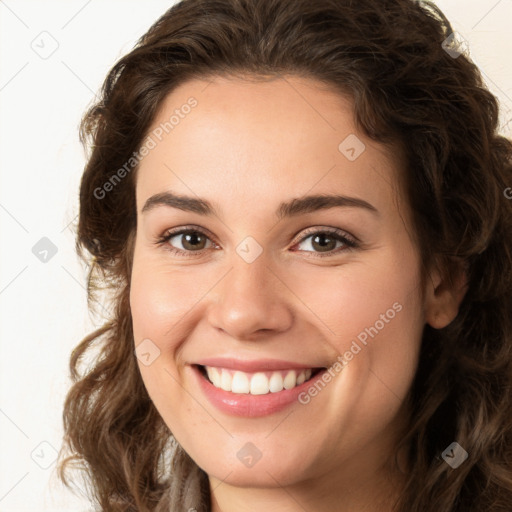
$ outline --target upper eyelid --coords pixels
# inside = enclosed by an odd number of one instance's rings
[[[312,227],[298,232],[302,234],[301,238],[297,241],[299,242],[312,235],[318,233],[326,233],[346,238],[354,241],[355,242],[360,242],[355,236],[340,228],[328,227]]]

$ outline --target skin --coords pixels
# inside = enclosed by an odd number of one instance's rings
[[[193,95],[198,103],[141,162],[136,181],[137,226],[130,296],[136,345],[149,338],[161,352],[149,366],[139,363],[142,378],[157,409],[183,448],[209,476],[214,512],[277,510],[284,511],[337,511],[390,510],[403,482],[403,475],[392,466],[396,454],[406,472],[406,460],[395,451],[408,419],[404,401],[417,368],[422,329],[426,323],[441,329],[455,318],[463,293],[449,287],[438,271],[433,269],[424,290],[420,285],[420,261],[417,247],[411,238],[410,209],[399,185],[400,165],[398,154],[374,142],[355,129],[350,100],[309,79],[290,76],[262,82],[220,76],[211,81],[193,79],[170,92],[149,131],[163,123]],[[200,358],[222,356],[244,359],[274,358],[327,367],[351,347],[358,334],[371,326],[397,302],[403,307],[328,385],[306,405],[295,403],[281,411],[260,418],[238,418],[218,411],[204,396],[189,366]],[[375,207],[379,214],[357,207],[333,207],[278,220],[275,212],[281,202],[306,195],[335,193],[363,199]],[[146,199],[165,191],[207,199],[216,206],[219,215],[210,217],[162,205],[142,212]],[[191,257],[170,253],[165,244],[194,253],[182,235],[160,245],[154,243],[170,229],[191,225],[205,229],[208,235]],[[331,242],[329,256],[314,242],[314,233],[328,227],[338,228],[360,240],[360,247],[350,250],[340,242]],[[253,263],[247,263],[236,251],[237,245],[251,235],[264,251]],[[337,147],[351,133],[365,143],[365,150],[352,162]],[[249,441],[262,453],[261,459],[250,468],[241,463],[236,453]]]

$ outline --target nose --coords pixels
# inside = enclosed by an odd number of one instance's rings
[[[291,298],[293,295],[287,287],[282,277],[278,275],[276,270],[270,267],[266,258],[262,255],[250,264],[245,261],[236,254],[234,254],[232,267],[214,289],[211,299],[208,316],[210,325],[215,328],[223,331],[234,339],[243,340],[253,340],[260,339],[263,333],[274,334],[285,332],[291,327],[293,318]]]

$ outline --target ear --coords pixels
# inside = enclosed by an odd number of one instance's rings
[[[426,283],[424,307],[426,323],[436,329],[444,328],[454,320],[458,313],[460,304],[467,290],[467,275],[466,270],[462,264],[456,265],[449,265],[444,272],[440,272],[438,264],[434,266],[430,273]]]

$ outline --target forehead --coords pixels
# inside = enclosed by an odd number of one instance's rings
[[[388,202],[396,191],[398,159],[385,147],[369,139],[356,130],[351,100],[313,79],[289,76],[263,81],[218,77],[209,80],[195,79],[181,84],[165,98],[147,134],[154,142],[154,148],[142,159],[137,175],[137,201],[139,210],[143,201],[152,194],[168,190],[210,198],[215,202],[217,197],[234,205],[243,194],[245,203],[258,204],[281,200],[284,195],[297,197],[309,192],[328,193],[335,191],[362,196],[377,205]]]

